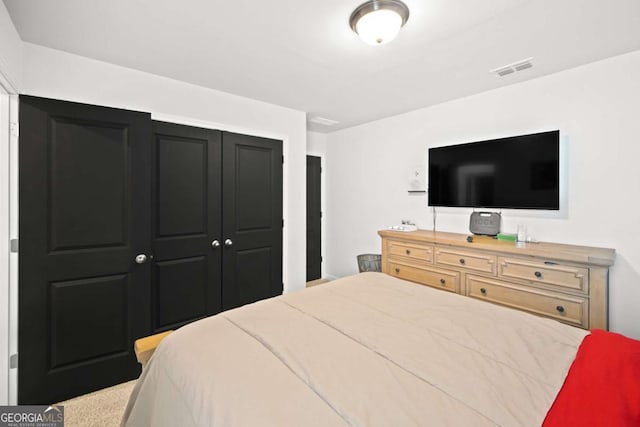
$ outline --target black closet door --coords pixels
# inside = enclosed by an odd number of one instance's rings
[[[321,158],[314,156],[307,156],[306,183],[307,194],[306,205],[307,228],[306,249],[306,260],[307,266],[306,281],[316,280],[321,278],[321,267],[322,263],[321,248],[321,220],[322,216],[321,209]]]
[[[19,265],[19,383],[18,400],[20,404],[48,404],[135,378],[141,372],[133,353],[133,341],[150,333],[149,290],[150,263],[135,263],[136,255],[149,255],[150,229],[150,164],[151,121],[150,114],[31,97],[20,96],[19,209],[20,258]]]
[[[228,309],[281,294],[283,289],[282,282],[282,141],[223,132],[222,136],[223,148],[223,260],[222,264],[223,278],[223,309]]]
[[[154,333],[178,327],[197,319],[217,313],[221,310],[221,258],[222,250],[220,246],[221,218],[221,131],[204,129],[168,123],[154,122],[152,205],[152,228],[154,260],[152,270],[152,327]]]

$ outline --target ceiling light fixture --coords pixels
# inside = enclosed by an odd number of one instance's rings
[[[379,45],[387,43],[396,37],[402,27],[407,21],[409,17],[409,9],[404,3],[398,0],[370,0],[357,7],[351,15],[349,21],[352,30],[358,34],[364,42],[373,45]]]

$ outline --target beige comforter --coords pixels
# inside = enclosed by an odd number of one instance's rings
[[[399,426],[539,426],[560,388],[581,341],[588,332],[535,316],[418,285],[378,273],[365,273],[301,291],[263,301],[202,320],[181,328],[162,342],[136,385],[123,420],[126,426]]]

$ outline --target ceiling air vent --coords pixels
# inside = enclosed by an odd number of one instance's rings
[[[500,68],[492,71],[495,73],[499,76],[501,77],[510,74],[514,73],[515,71],[514,69],[510,67],[505,67],[507,68]]]
[[[494,74],[500,77],[503,77],[507,75],[512,74],[516,72],[525,70],[533,67],[533,62],[532,64],[533,57],[525,59],[503,66],[499,67],[489,71]]]
[[[313,123],[318,124],[325,126],[332,126],[340,122],[338,122],[338,121],[318,116],[314,116],[309,119],[309,121]]]

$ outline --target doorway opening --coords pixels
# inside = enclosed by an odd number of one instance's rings
[[[321,194],[322,190],[321,179],[322,170],[321,163],[321,157],[311,155],[307,155],[307,188],[306,197],[307,227],[306,252],[307,266],[306,281],[309,282],[322,278],[322,219]]]

